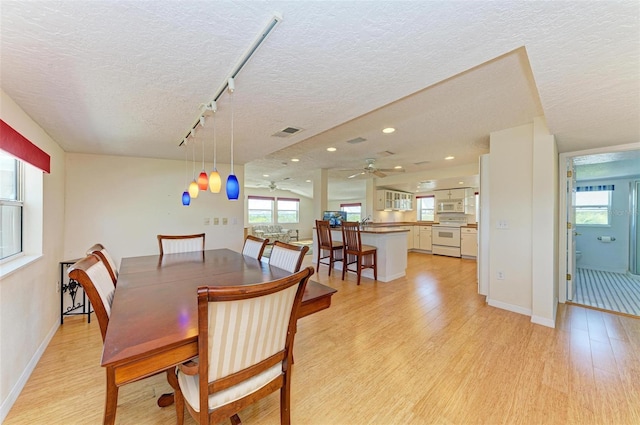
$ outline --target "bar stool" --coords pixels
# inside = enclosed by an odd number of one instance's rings
[[[343,260],[343,255],[342,255],[344,246],[342,242],[336,242],[332,241],[330,223],[330,221],[316,220],[316,228],[318,245],[317,260],[317,265],[316,269],[319,271],[320,264],[328,265],[329,268],[328,274],[330,277],[334,262]],[[320,261],[328,258],[328,262]]]
[[[359,224],[358,222],[342,222],[342,230],[344,249],[343,260],[342,281],[347,271],[357,273],[357,285],[360,285],[361,275],[362,270],[368,268],[373,268],[374,278],[377,281],[377,247],[368,245],[362,245]],[[349,265],[356,263],[356,270],[349,269]]]

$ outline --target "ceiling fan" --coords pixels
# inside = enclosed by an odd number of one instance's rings
[[[375,168],[374,164],[376,160],[372,158],[365,158],[366,166],[358,172],[354,174],[346,177],[350,179],[356,177],[360,175],[372,174],[376,176],[381,178],[386,177],[385,173],[396,172],[405,172],[405,170],[400,168],[401,169],[389,169]]]

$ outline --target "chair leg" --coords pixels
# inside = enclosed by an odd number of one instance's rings
[[[342,280],[344,280],[348,265],[347,257],[348,257],[346,253],[343,253],[343,261],[342,276]]]
[[[329,267],[328,276],[331,276],[331,272],[333,267],[334,258],[333,253],[333,249],[329,250]]]
[[[230,421],[232,425],[241,425],[242,423],[240,417],[239,418],[238,414],[234,414],[234,415],[230,417]]]
[[[377,280],[377,251],[378,250],[374,251],[373,256],[374,265],[373,269],[374,273],[374,280],[378,281]]]
[[[290,425],[290,376],[290,372],[286,372],[283,385],[280,390],[280,421],[281,425]]]
[[[362,268],[362,263],[363,257],[359,255],[357,257],[357,285],[360,285],[361,276]]]

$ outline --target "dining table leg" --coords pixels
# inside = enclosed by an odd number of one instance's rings
[[[107,380],[106,389],[106,400],[105,407],[104,418],[103,425],[114,425],[117,405],[118,392],[118,388],[115,382],[115,370],[111,367],[106,367],[106,376]]]

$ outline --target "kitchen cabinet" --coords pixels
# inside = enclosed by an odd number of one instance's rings
[[[413,194],[405,192],[386,190],[376,190],[376,204],[377,210],[386,210],[407,211],[413,209]]]
[[[476,209],[476,200],[475,189],[471,188],[466,188],[465,191],[464,204],[465,214],[470,214],[475,215]]]
[[[420,249],[420,226],[416,226],[418,225],[414,226],[413,239],[413,248],[416,249]]]
[[[471,258],[476,258],[478,249],[477,240],[477,228],[466,228],[462,227],[461,230],[461,253],[462,257]]]
[[[414,248],[414,227],[416,226],[405,226],[401,228],[408,230],[407,237],[407,250],[410,250]]]
[[[447,190],[438,190],[434,191],[435,198],[436,202],[439,201],[450,200],[465,199],[465,189],[449,189]]]
[[[419,226],[419,250],[430,251],[432,250],[432,226]]]

